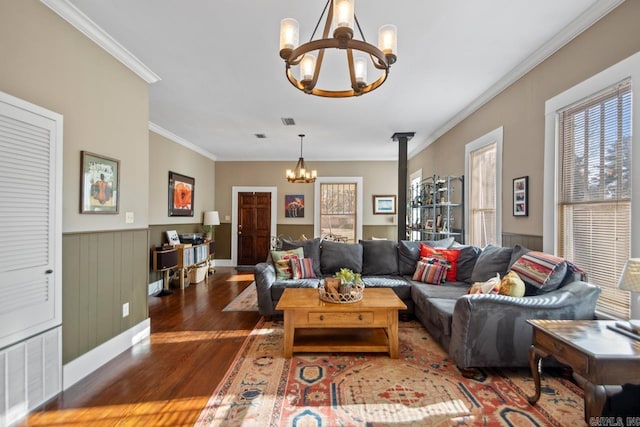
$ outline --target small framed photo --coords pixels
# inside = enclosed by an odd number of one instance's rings
[[[427,219],[425,223],[425,229],[428,230],[433,230],[434,228],[434,224],[433,219]]]
[[[285,195],[285,218],[304,218],[304,212],[305,200],[304,195]]]
[[[513,179],[513,216],[528,216],[528,176]]]
[[[115,159],[81,150],[80,213],[111,214],[117,214],[119,211],[119,181],[120,161]]]
[[[166,232],[168,243],[171,245],[178,245],[180,244],[180,240],[176,230],[167,230]]]
[[[169,171],[168,196],[168,212],[169,216],[194,216],[194,208],[195,182],[194,178],[173,172]]]
[[[396,195],[373,195],[373,214],[396,214]]]

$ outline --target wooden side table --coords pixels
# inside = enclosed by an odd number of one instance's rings
[[[542,367],[541,358],[551,356],[572,368],[574,372],[587,380],[584,390],[584,402],[585,420],[588,424],[592,418],[600,416],[606,400],[605,385],[640,384],[640,341],[634,339],[607,328],[607,325],[613,325],[615,321],[579,320],[527,320],[533,327],[532,345],[529,351],[529,362],[535,385],[535,394],[527,399],[532,406],[539,400],[541,391],[540,376]]]

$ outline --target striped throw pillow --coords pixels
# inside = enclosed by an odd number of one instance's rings
[[[426,283],[438,285],[445,281],[448,269],[447,265],[441,262],[441,260],[433,258],[422,258],[417,264],[415,272],[413,276],[413,280],[420,281]]]
[[[526,284],[534,288],[534,293],[542,293],[557,289],[564,279],[567,269],[567,263],[564,259],[546,253],[535,251],[530,251],[519,258],[511,267],[511,271],[515,271]]]
[[[291,267],[293,279],[297,279],[316,278],[313,268],[313,258],[291,258]]]

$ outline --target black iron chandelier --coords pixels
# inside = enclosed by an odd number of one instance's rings
[[[280,55],[285,61],[287,79],[298,89],[312,95],[327,97],[347,97],[358,96],[374,90],[384,83],[389,73],[391,65],[397,61],[397,31],[395,25],[383,25],[378,32],[378,47],[366,42],[359,23],[354,12],[354,0],[328,0],[309,41],[298,46],[299,36],[299,23],[294,19],[288,18],[281,20],[280,39]],[[326,90],[316,87],[326,48],[338,48],[346,52],[351,89],[341,90]],[[381,75],[371,83],[367,83],[367,72],[368,62],[381,71]],[[316,31],[329,5],[329,9],[321,39],[313,40]],[[363,40],[354,39],[354,22]],[[295,77],[291,68],[299,65],[299,80]],[[329,37],[330,28],[333,27],[333,37]]]
[[[302,134],[297,135],[301,138],[300,145],[300,156],[298,161],[294,170],[288,169],[286,171],[286,177],[289,182],[294,183],[314,183],[318,175],[316,170],[309,171],[306,167],[302,152],[303,139],[306,135]]]

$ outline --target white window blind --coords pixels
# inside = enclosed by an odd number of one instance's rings
[[[496,227],[496,204],[497,196],[496,177],[497,163],[496,159],[497,143],[491,143],[470,153],[470,240],[470,244],[483,247],[488,244],[499,245]]]
[[[630,305],[629,292],[617,290],[617,283],[625,263],[630,256],[631,210],[631,82],[627,80],[559,112],[560,133],[559,192],[559,254],[586,270],[589,282],[602,286],[602,292],[597,307],[600,312],[620,318],[628,318]]]

